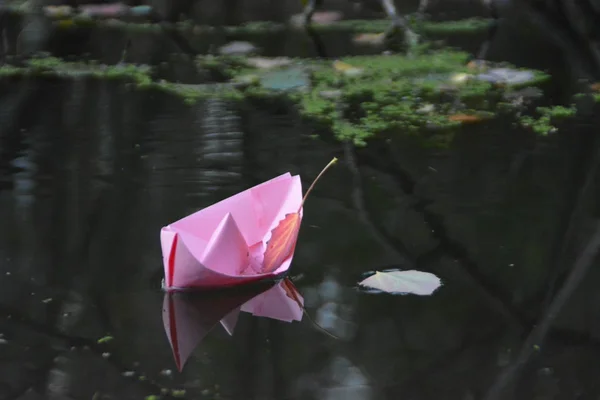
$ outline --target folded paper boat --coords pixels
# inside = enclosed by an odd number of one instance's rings
[[[298,212],[302,203],[302,189],[300,177],[286,173],[205,208],[162,228],[160,235],[165,277],[163,286],[167,290],[225,287],[276,277],[287,271],[293,258],[293,253],[277,268],[273,272],[262,273],[262,264],[266,245],[271,236],[271,232],[287,214]]]

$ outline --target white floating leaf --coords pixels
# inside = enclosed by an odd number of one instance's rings
[[[385,38],[385,33],[363,33],[355,35],[352,39],[354,43],[364,45],[380,45],[384,44]]]
[[[527,83],[532,81],[535,79],[535,75],[532,71],[526,70],[519,70],[508,68],[493,68],[484,73],[477,74],[476,79],[493,83],[510,85]]]
[[[246,61],[247,64],[255,68],[262,69],[272,69],[285,66],[292,64],[292,59],[287,57],[277,57],[273,58],[263,57],[249,57]]]
[[[441,280],[435,275],[430,273],[413,270],[403,271],[395,271],[381,272],[377,271],[372,275],[360,282],[359,285],[374,289],[380,290],[389,293],[404,294],[409,293],[419,295],[431,295],[437,288],[441,286]]]

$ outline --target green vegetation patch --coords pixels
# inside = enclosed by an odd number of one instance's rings
[[[110,65],[105,65],[94,62],[70,62],[54,57],[31,58],[23,66],[4,65],[0,67],[0,78],[9,79],[16,79],[28,77],[41,77],[61,79],[86,79],[109,80],[121,80],[132,85],[137,89],[151,89],[160,90],[182,98],[187,104],[192,104],[201,99],[211,97],[220,97],[232,99],[243,99],[242,93],[231,84],[216,84],[192,85],[175,83],[164,81],[156,81],[152,79],[152,67],[145,65],[124,64]],[[238,70],[232,67],[232,71],[225,71],[226,76]]]
[[[313,86],[311,90],[293,95],[299,100],[300,111],[304,116],[330,126],[338,140],[352,140],[356,145],[364,145],[368,139],[380,133],[398,132],[413,134],[427,130],[439,136],[440,131],[452,132],[452,128],[489,119],[500,111],[500,105],[505,111],[507,103],[503,101],[504,94],[513,89],[505,85],[474,79],[475,74],[466,67],[468,54],[456,51],[444,50],[416,56],[410,58],[398,55],[390,56],[360,56],[343,58],[341,62],[356,69],[354,73],[341,72],[335,68],[325,68],[313,72]],[[542,76],[536,76],[532,84],[541,82]]]
[[[55,57],[42,57],[38,58],[33,58],[25,62],[24,66],[14,66],[6,64],[0,67],[0,77],[8,78],[12,77],[14,78],[31,76],[36,77],[76,78],[117,79],[122,79],[129,80],[142,87],[150,85],[152,81],[150,75],[151,71],[151,67],[144,65],[121,64],[117,65],[104,65],[93,62],[68,62]]]
[[[238,85],[234,87],[246,98],[259,99],[278,99],[283,96],[295,102],[301,115],[324,128],[331,130],[338,140],[349,140],[358,145],[364,145],[368,139],[380,134],[397,134],[434,137],[436,142],[444,144],[448,143],[457,127],[467,124],[478,123],[494,117],[499,113],[513,111],[522,105],[523,89],[538,85],[550,77],[538,71],[522,70],[507,65],[497,68],[487,66],[474,68],[468,66],[469,55],[464,52],[446,49],[433,51],[423,47],[417,55],[407,56],[401,55],[353,56],[334,61],[288,60],[287,65],[270,68],[255,68],[250,58],[225,56],[221,57],[201,56],[197,62],[199,67],[219,71]],[[274,59],[265,59],[260,65],[267,65]]]
[[[505,66],[501,68],[468,66],[468,53],[448,49],[432,50],[422,47],[410,56],[400,55],[352,56],[336,60],[323,60],[229,56],[199,56],[196,61],[197,68],[212,75],[209,84],[185,84],[153,79],[151,67],[126,64],[110,66],[95,63],[68,62],[52,57],[31,59],[23,65],[0,67],[0,77],[39,76],[63,78],[121,79],[139,89],[160,90],[182,98],[186,104],[193,104],[200,99],[216,97],[239,101],[253,99],[287,100],[296,105],[301,115],[324,130],[333,133],[336,139],[364,146],[370,138],[379,135],[412,135],[419,138],[433,138],[431,143],[447,144],[458,127],[487,120],[502,112],[512,112],[523,105],[523,88],[530,89],[549,78],[544,73]],[[550,122],[573,114],[574,108],[537,108],[541,118],[522,117],[520,122],[540,133],[550,132]]]
[[[575,105],[571,105],[570,107],[558,106],[546,107],[537,107],[536,110],[539,115],[538,117],[532,116],[524,116],[520,118],[521,125],[530,128],[535,132],[542,135],[546,135],[557,130],[555,123],[561,120],[575,116],[577,112]]]
[[[255,21],[235,26],[228,26],[220,27],[196,24],[192,21],[184,21],[173,24],[168,22],[153,23],[149,22],[131,22],[113,19],[107,20],[95,19],[84,16],[76,16],[67,18],[57,19],[53,22],[59,29],[72,29],[80,27],[95,27],[109,29],[118,29],[135,32],[159,33],[166,29],[175,29],[182,33],[196,35],[211,34],[219,31],[229,35],[239,36],[244,35],[270,34],[284,31],[290,29],[303,29],[302,26],[291,23],[280,23],[268,21]],[[487,28],[491,20],[478,17],[452,21],[426,21],[418,22],[414,16],[408,15],[407,20],[414,29],[425,34],[466,34],[478,32]],[[342,31],[353,33],[376,33],[386,31],[390,26],[390,19],[377,19],[373,20],[342,20],[324,24],[312,23],[313,29],[317,32]]]
[[[477,17],[453,21],[430,21],[416,22],[415,16],[408,16],[407,19],[412,28],[424,34],[461,34],[478,32],[488,28],[491,20]],[[354,33],[376,33],[385,31],[389,28],[391,23],[389,19],[377,19],[375,20],[343,20],[328,24],[314,24],[313,26],[316,31],[346,31]]]

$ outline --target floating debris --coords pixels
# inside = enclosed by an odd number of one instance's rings
[[[362,33],[354,36],[352,40],[355,44],[366,45],[383,45],[385,38],[385,33]]]
[[[240,41],[235,41],[227,44],[219,48],[219,54],[224,55],[246,55],[254,53],[257,51],[257,47],[250,42]]]
[[[312,16],[311,20],[311,24],[318,25],[330,25],[343,19],[343,15],[341,12],[333,11],[316,11]],[[305,17],[303,13],[293,15],[290,19],[291,26],[303,26]]]
[[[516,90],[508,91],[503,94],[503,99],[510,102],[514,105],[520,105],[533,100],[541,98],[543,96],[543,92],[540,88],[534,87],[526,87]]]
[[[337,60],[333,62],[333,66],[335,70],[344,74],[348,76],[356,76],[362,74],[363,70],[362,68],[358,68],[350,64]]]
[[[97,340],[97,343],[100,344],[106,343],[111,341],[115,338],[113,336],[107,335]]]
[[[413,270],[402,271],[398,270],[389,270],[387,271],[375,271],[368,277],[360,282],[359,285],[378,292],[383,292],[393,294],[403,294],[430,295],[434,293],[442,284],[440,279],[432,273]]]
[[[92,18],[103,17],[116,17],[126,15],[129,11],[129,7],[124,4],[120,3],[115,3],[111,4],[92,4],[80,5],[78,8],[80,12],[80,15]]]
[[[459,122],[465,124],[470,124],[480,122],[484,120],[485,119],[482,115],[472,114],[456,114],[448,116],[448,120],[454,122]]]
[[[514,85],[531,83],[537,78],[533,71],[525,70],[520,70],[509,68],[493,68],[484,73],[481,73],[475,76],[476,79],[496,84],[507,85]]]
[[[434,112],[435,110],[435,105],[430,103],[426,103],[417,108],[416,112],[420,114],[429,114]]]
[[[478,71],[482,71],[488,68],[489,66],[489,62],[485,60],[477,59],[476,59],[469,61],[467,64],[467,68],[471,70]]]
[[[473,77],[473,75],[465,73],[456,73],[451,75],[450,80],[452,83],[459,84],[466,82]]]
[[[334,22],[339,21],[343,19],[343,13],[336,11],[318,11],[313,14],[311,19],[312,23],[324,25],[333,23]]]
[[[63,18],[71,16],[73,13],[73,8],[69,6],[48,6],[44,8],[45,15],[51,18]]]
[[[174,397],[184,397],[186,394],[186,390],[184,389],[176,390],[178,389],[172,389],[171,391],[171,395]]]
[[[273,58],[261,57],[251,57],[246,60],[246,63],[250,66],[259,69],[272,69],[290,65],[292,63],[292,59],[288,57],[277,57]]]
[[[322,98],[329,99],[336,99],[341,97],[342,95],[342,91],[340,90],[323,90],[325,91],[320,91],[319,94]]]
[[[273,90],[284,91],[308,88],[310,85],[310,77],[307,69],[303,67],[295,66],[287,68],[271,71],[260,76],[260,83],[264,88]]]
[[[151,6],[145,5],[132,7],[122,3],[113,3],[111,4],[82,4],[77,7],[73,7],[64,5],[57,5],[59,6],[50,5],[43,8],[44,13],[47,17],[60,20],[70,18],[81,20],[100,19],[108,19],[128,17],[149,17],[153,10]]]

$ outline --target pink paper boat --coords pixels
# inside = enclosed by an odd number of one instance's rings
[[[271,318],[287,322],[298,321],[302,320],[303,312],[298,302],[303,305],[303,299],[295,287],[283,281],[276,285],[256,286],[241,291],[237,289],[217,292],[177,293],[169,292],[165,294],[162,313],[164,327],[173,352],[176,365],[180,371],[195,348],[219,322],[229,335],[233,334],[240,311],[248,312],[256,316]],[[295,291],[293,297],[288,294],[289,290]]]
[[[267,241],[271,238],[271,232],[287,214],[297,212],[302,202],[302,190],[300,177],[287,173],[221,201],[162,228],[161,233],[161,240],[165,277],[164,286],[166,290],[225,287],[275,277],[287,271],[293,258],[293,252],[274,272],[262,273],[262,264]]]

